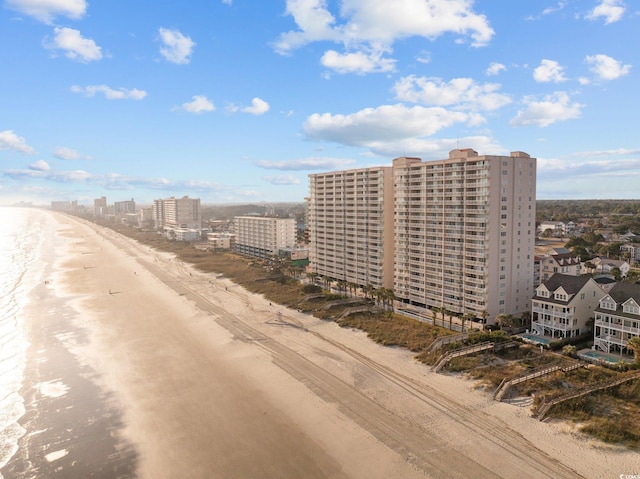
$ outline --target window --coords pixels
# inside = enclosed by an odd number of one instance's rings
[[[640,308],[636,305],[633,303],[624,306],[623,311],[624,313],[635,314],[640,314]]]
[[[614,302],[612,302],[607,299],[606,300],[602,300],[600,304],[602,309],[612,310],[614,311],[616,310],[616,306]]]

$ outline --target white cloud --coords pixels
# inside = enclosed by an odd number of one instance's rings
[[[198,114],[204,112],[209,112],[215,110],[215,105],[203,95],[196,95],[192,97],[193,101],[184,103],[181,108],[185,111],[192,113]]]
[[[190,62],[190,57],[196,44],[191,38],[183,35],[179,30],[172,29],[160,28],[159,29],[160,38],[163,44],[159,51],[165,59],[173,63],[180,64],[186,64]]]
[[[331,141],[343,144],[356,146],[367,146],[375,142],[384,142],[401,140],[407,138],[433,135],[437,132],[456,123],[468,121],[471,116],[465,113],[449,111],[439,107],[426,108],[421,106],[416,106],[409,108],[401,104],[385,105],[375,108],[368,108],[349,115],[315,114],[308,117],[303,126],[303,130],[308,137],[313,139]]]
[[[622,17],[625,11],[625,3],[621,0],[602,0],[602,2],[593,9],[586,17],[588,20],[596,20],[603,16],[605,20],[605,24],[610,24],[619,21]]]
[[[70,59],[85,62],[96,61],[103,58],[101,47],[97,46],[94,40],[82,37],[81,33],[77,30],[65,27],[61,28],[56,27],[54,30],[54,39],[49,43],[46,39],[43,45],[47,48],[54,50],[63,50],[66,57]]]
[[[416,58],[416,59],[419,63],[428,64],[431,62],[431,53],[428,51],[422,51]]]
[[[248,113],[255,115],[261,115],[269,111],[270,107],[268,103],[257,97],[252,99],[252,104],[250,107],[246,107],[242,109],[243,112]]]
[[[616,149],[608,150],[603,150],[585,151],[573,153],[569,156],[574,156],[583,158],[586,157],[609,156],[628,155],[640,155],[640,149],[633,149],[620,148]]]
[[[397,99],[414,103],[421,103],[426,105],[447,106],[453,105],[459,109],[478,110],[495,110],[511,102],[508,96],[497,92],[500,88],[499,84],[489,83],[479,86],[472,78],[455,78],[446,83],[439,78],[418,77],[411,75],[397,81],[393,87]]]
[[[35,149],[28,145],[23,137],[18,136],[11,130],[7,130],[0,132],[0,150],[12,150],[27,154],[31,154],[35,153]]]
[[[324,54],[323,63],[328,67],[336,67],[341,72],[367,73],[371,71],[390,71],[392,59],[383,59],[381,54],[390,52],[393,44],[398,40],[416,36],[432,40],[441,35],[451,33],[458,35],[458,39],[470,37],[473,46],[487,45],[494,33],[485,16],[477,14],[471,9],[472,2],[465,0],[404,0],[400,2],[390,2],[386,0],[342,0],[338,19],[329,9],[326,0],[287,0],[286,14],[292,16],[299,29],[282,33],[273,46],[279,54],[287,54],[307,44],[318,41],[331,41],[343,44],[346,51],[342,53],[331,51]]]
[[[363,51],[342,54],[334,50],[327,50],[321,58],[322,65],[339,73],[352,73],[363,74],[377,72],[385,72],[394,71],[396,60],[388,58],[382,58],[383,52],[377,52],[367,53]]]
[[[538,67],[534,71],[533,77],[538,82],[544,83],[551,82],[557,83],[566,81],[567,79],[563,73],[563,67],[556,61],[545,59],[543,59]]]
[[[121,88],[117,90],[111,88],[105,85],[94,85],[83,87],[75,85],[71,87],[71,91],[74,93],[84,94],[85,96],[92,97],[99,93],[104,94],[105,98],[111,100],[126,99],[141,100],[147,95],[146,91],[137,89],[130,89]]]
[[[567,2],[565,1],[559,1],[557,5],[553,7],[549,7],[543,10],[542,15],[546,15],[562,10],[566,6]]]
[[[279,186],[286,185],[295,185],[300,184],[300,180],[296,178],[292,175],[288,174],[288,175],[264,176],[263,179],[273,185]]]
[[[31,170],[40,171],[50,171],[50,167],[48,163],[43,160],[39,160],[29,165],[29,169]]]
[[[270,169],[288,171],[326,170],[345,169],[354,164],[355,160],[351,159],[335,158],[327,158],[312,157],[295,160],[285,161],[271,161],[263,160],[256,163],[259,166],[265,169]]]
[[[613,58],[603,54],[596,54],[598,55],[588,56],[584,60],[591,66],[590,70],[603,80],[611,80],[616,79],[629,73],[632,65],[623,65],[618,61]]]
[[[485,72],[487,76],[492,76],[497,75],[502,71],[506,71],[506,66],[500,63],[494,62],[492,62],[489,66]]]
[[[559,91],[547,96],[542,100],[538,101],[533,97],[525,97],[523,100],[527,108],[518,112],[517,116],[510,121],[510,126],[527,126],[532,125],[542,127],[548,126],[558,121],[564,121],[579,118],[581,114],[581,109],[585,106],[575,102],[571,102],[569,96],[566,92]]]
[[[67,147],[57,147],[54,151],[54,156],[60,159],[67,160],[92,160],[92,157],[84,155],[82,155],[77,151]]]
[[[64,16],[73,19],[79,19],[86,13],[87,4],[85,0],[5,0],[5,3],[8,8],[15,10],[30,16],[46,24],[51,24],[56,16]]]

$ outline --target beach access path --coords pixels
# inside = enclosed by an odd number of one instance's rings
[[[274,304],[217,275],[201,273],[167,253],[157,251],[108,229],[71,217],[56,215],[67,227],[63,233],[76,246],[69,250],[56,283],[73,300],[78,313],[78,325],[88,331],[88,342],[76,352],[96,373],[100,387],[113,393],[122,408],[124,425],[120,433],[137,449],[137,473],[139,478],[268,478],[389,478],[470,478],[607,478],[632,473],[638,459],[634,453],[593,443],[563,426],[541,423],[530,417],[529,410],[492,401],[490,394],[473,390],[471,382],[432,373],[407,351],[375,345],[363,334]]]

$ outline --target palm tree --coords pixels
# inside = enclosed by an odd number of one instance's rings
[[[371,284],[367,284],[367,285],[362,287],[362,290],[364,294],[365,298],[365,299],[369,299],[370,296],[372,300],[374,296],[374,294],[373,296],[374,288]]]
[[[471,312],[468,312],[461,316],[461,332],[464,332],[465,328],[465,323],[468,321],[473,321],[474,318],[475,320],[475,314]]]
[[[394,308],[395,294],[393,290],[388,288],[384,288],[385,292],[385,297],[386,301],[392,312],[394,311]]]
[[[636,336],[631,338],[630,338],[627,343],[627,347],[634,351],[634,359],[636,363],[636,364],[640,364],[640,336]]]

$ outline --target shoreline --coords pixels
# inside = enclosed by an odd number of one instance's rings
[[[152,250],[110,230],[56,214],[56,221],[69,225],[69,244],[82,241],[80,251],[69,250],[59,264],[64,268],[55,281],[77,313],[69,321],[87,335],[87,341],[72,346],[81,364],[95,373],[90,380],[118,414],[105,427],[110,428],[138,478],[185,477],[424,477],[583,477],[606,478],[635,473],[638,454],[591,441],[574,433],[565,425],[532,420],[527,409],[493,401],[487,393],[476,390],[469,380],[435,374],[413,359],[411,352],[377,345],[362,334],[290,309],[271,306],[267,300],[215,275],[202,273],[164,253]],[[50,464],[69,464],[72,451]],[[283,322],[272,321],[280,310]]]

